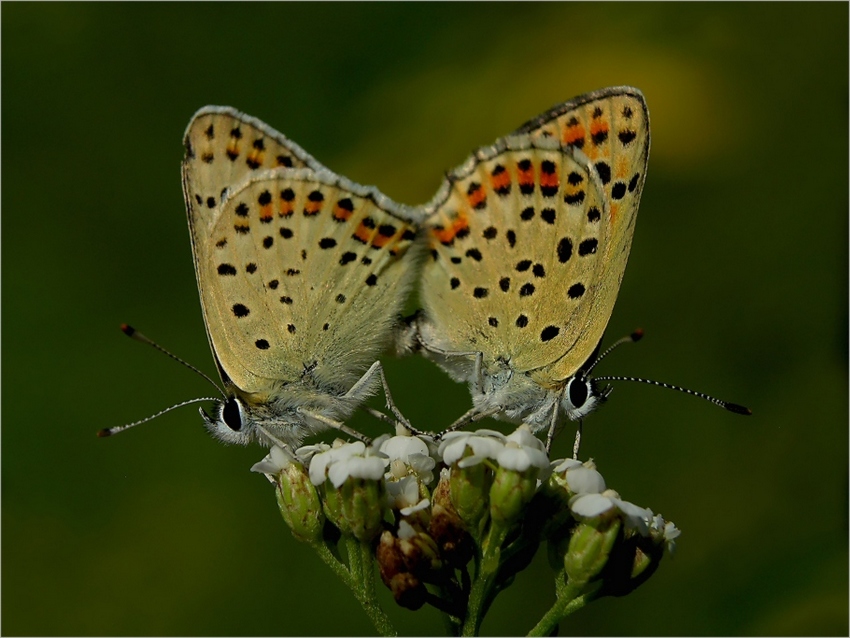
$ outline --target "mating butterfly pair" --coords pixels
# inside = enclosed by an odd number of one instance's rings
[[[211,416],[200,410],[209,431],[226,442],[298,445],[308,435],[330,427],[350,431],[343,424],[380,380],[393,408],[378,356],[393,339],[401,352],[419,351],[445,369],[454,380],[469,383],[474,406],[449,429],[488,415],[528,424],[534,432],[548,428],[550,439],[562,416],[579,421],[606,397],[588,375],[599,356],[599,345],[614,306],[629,254],[649,153],[649,118],[643,94],[631,87],[614,87],[576,97],[531,120],[513,134],[477,151],[447,176],[433,200],[420,208],[397,204],[372,187],[363,187],[331,172],[293,142],[261,122],[227,107],[205,107],[195,114],[186,131],[183,182],[196,273],[207,332],[224,388]],[[400,326],[397,313],[417,281],[424,309]],[[747,408],[712,400],[733,411],[747,413]]]

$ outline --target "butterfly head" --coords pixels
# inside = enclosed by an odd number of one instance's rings
[[[250,416],[248,408],[244,401],[235,394],[231,394],[224,399],[216,402],[211,416],[201,407],[199,411],[207,429],[214,437],[225,443],[247,445],[256,439],[256,427]]]
[[[601,405],[607,398],[611,390],[610,385],[600,390],[594,379],[587,376],[585,371],[581,370],[566,382],[561,400],[561,408],[569,419],[574,420],[582,419]]]

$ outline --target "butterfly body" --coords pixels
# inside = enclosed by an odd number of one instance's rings
[[[227,395],[204,420],[211,433],[226,442],[298,445],[307,435],[341,424],[373,390],[382,373],[377,358],[391,334],[393,322],[411,286],[415,272],[416,215],[413,210],[395,203],[373,188],[358,185],[329,171],[295,144],[258,121],[226,107],[206,107],[195,115],[186,132],[183,180],[197,280],[208,337]]]
[[[578,97],[529,122],[514,134],[476,152],[447,177],[434,199],[425,206],[430,255],[426,258],[421,279],[422,312],[412,320],[400,341],[441,365],[454,380],[468,383],[474,405],[467,418],[489,416],[528,424],[535,432],[554,425],[561,416],[580,420],[606,397],[585,374],[591,365],[614,306],[630,248],[649,149],[648,113],[642,95],[636,89],[618,87]]]

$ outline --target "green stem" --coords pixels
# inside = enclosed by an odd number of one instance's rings
[[[312,545],[320,557],[349,588],[362,607],[374,626],[378,635],[385,636],[396,636],[397,632],[389,619],[377,603],[376,596],[374,572],[371,549],[368,544],[362,544],[352,538],[345,541],[349,564],[349,570],[338,560],[324,543],[316,543]]]
[[[322,542],[311,543],[311,546],[316,552],[325,564],[350,588],[354,588],[356,584],[350,573],[340,561],[336,557],[330,549]]]
[[[466,617],[461,632],[461,636],[477,636],[479,632],[481,623],[490,603],[490,597],[501,562],[501,546],[506,536],[506,529],[493,525],[482,543],[482,554],[469,596]]]
[[[563,588],[561,594],[553,605],[527,635],[532,636],[551,636],[557,628],[559,622],[568,615],[580,609],[593,599],[596,593],[601,586],[602,582],[598,581],[590,585],[568,586]]]

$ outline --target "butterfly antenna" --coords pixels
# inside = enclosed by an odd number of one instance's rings
[[[595,377],[594,381],[631,381],[644,383],[682,392],[694,396],[701,398],[736,414],[751,415],[752,411],[744,406],[721,400],[700,392],[661,382],[641,378],[622,376],[604,376],[602,377]]]
[[[210,377],[200,370],[167,350],[141,333],[136,330],[131,326],[123,323],[120,327],[122,332],[133,339],[151,346],[186,367],[193,371],[205,379],[221,394],[224,399],[226,395]]]
[[[182,402],[171,406],[157,413],[138,421],[121,426],[101,429],[97,432],[97,436],[101,438],[111,436],[136,426],[152,420],[172,410],[191,404],[206,401],[217,401],[217,398],[207,397],[203,397]]]
[[[627,343],[635,343],[641,340],[644,334],[642,329],[638,328],[629,335],[621,338],[615,342],[610,346],[595,359],[590,367],[585,371],[585,375],[588,375],[598,363],[616,348]]]

